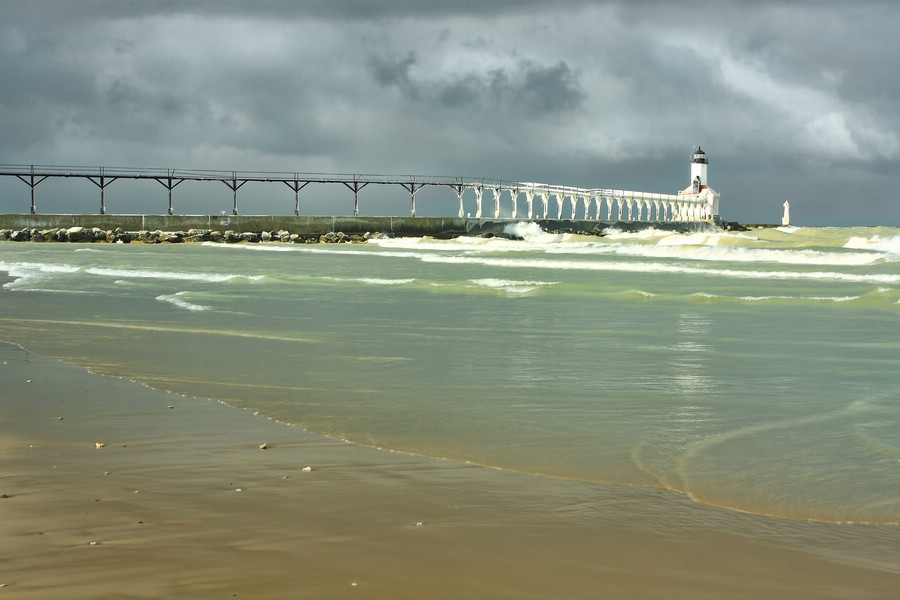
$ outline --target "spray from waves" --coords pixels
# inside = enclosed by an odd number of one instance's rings
[[[161,295],[156,297],[155,299],[162,302],[167,303],[182,309],[196,312],[210,310],[212,307],[192,303],[183,299],[183,296],[188,292],[182,291],[171,295]]]
[[[504,226],[504,232],[506,235],[515,236],[527,242],[547,244],[545,243],[557,243],[564,242],[572,237],[568,234],[553,234],[545,232],[537,223],[531,222],[518,222]]]
[[[144,270],[122,269],[115,269],[92,267],[84,270],[87,273],[95,275],[127,279],[132,278],[195,281],[202,281],[214,283],[243,279],[241,280],[257,281],[261,280],[263,276],[252,276],[239,274],[197,273]]]
[[[900,235],[886,238],[876,234],[870,237],[857,236],[851,237],[844,247],[850,249],[856,249],[882,252],[889,255],[892,255],[894,260],[900,259]]]

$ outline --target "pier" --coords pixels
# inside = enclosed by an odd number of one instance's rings
[[[367,186],[396,186],[409,196],[409,217],[416,218],[416,195],[424,186],[445,187],[456,193],[458,204],[457,219],[500,219],[502,214],[508,219],[556,221],[569,220],[605,222],[708,223],[718,221],[718,196],[713,197],[699,188],[675,194],[668,194],[601,188],[584,188],[540,183],[436,176],[413,176],[233,171],[218,171],[105,167],[83,167],[0,164],[0,177],[14,177],[30,188],[30,215],[37,215],[36,189],[46,179],[81,179],[93,185],[99,190],[99,215],[107,215],[106,189],[115,182],[123,180],[148,180],[158,182],[167,193],[167,215],[175,216],[174,191],[184,181],[218,182],[231,190],[232,217],[239,216],[239,190],[249,182],[284,184],[293,195],[294,217],[301,216],[301,193],[311,184],[344,186],[353,196],[353,217],[359,217],[360,194]],[[464,210],[464,195],[475,201],[474,215]],[[551,198],[556,198],[555,214],[551,214]],[[518,210],[523,199],[525,212]]]

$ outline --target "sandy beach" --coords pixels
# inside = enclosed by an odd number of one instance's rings
[[[730,516],[673,493],[548,479],[393,453],[328,439],[212,401],[167,394],[129,381],[97,375],[8,344],[0,347],[0,598],[657,598],[900,598],[900,565],[879,559],[879,546],[896,543],[895,528],[835,527],[833,547],[805,544],[806,531],[826,525],[787,522],[736,514]],[[727,532],[707,523],[731,522]]]

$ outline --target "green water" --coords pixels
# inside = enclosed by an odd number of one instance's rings
[[[0,271],[15,279],[0,289],[0,337],[44,354],[181,393],[220,399],[324,434],[378,447],[556,477],[672,489],[709,504],[765,515],[833,522],[900,523],[900,229],[803,228],[730,234],[612,233],[603,239],[550,236],[522,228],[525,240],[382,240],[363,245],[108,245],[0,244]]]

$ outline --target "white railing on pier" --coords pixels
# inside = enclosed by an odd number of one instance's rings
[[[457,192],[459,205],[458,217],[471,216],[485,218],[484,193],[490,191],[493,206],[489,214],[500,219],[504,195],[511,206],[511,217],[531,219],[578,219],[604,221],[702,221],[718,217],[718,197],[707,194],[665,194],[603,188],[586,188],[530,182],[517,182],[480,178],[429,176],[248,171],[228,171],[140,168],[0,164],[0,176],[16,177],[31,188],[31,213],[35,214],[35,188],[47,178],[80,178],[89,180],[101,190],[100,213],[106,214],[105,188],[118,179],[155,180],[167,188],[169,196],[169,214],[173,214],[173,189],[185,181],[220,181],[232,190],[234,203],[233,214],[238,214],[238,189],[248,182],[282,182],[293,190],[295,195],[295,214],[300,215],[299,192],[309,184],[342,184],[354,193],[354,216],[359,215],[359,192],[368,185],[400,185],[410,194],[411,216],[416,216],[416,193],[424,186],[448,186]],[[476,209],[475,215],[464,214],[463,195],[468,189],[474,192]],[[552,197],[556,197],[556,215],[549,214]],[[525,214],[518,214],[521,197],[525,199]]]

